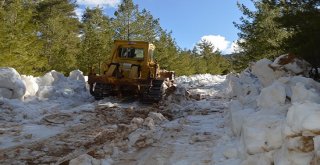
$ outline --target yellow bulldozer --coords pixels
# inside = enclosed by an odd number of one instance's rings
[[[116,40],[113,47],[111,59],[105,66],[104,72],[100,75],[95,73],[92,68],[88,76],[88,83],[90,87],[90,94],[95,97],[96,101],[105,97],[117,95],[130,95],[140,98],[143,103],[157,103],[162,99],[167,90],[171,91],[175,88],[173,84],[174,78],[174,72],[160,69],[159,65],[154,58],[153,54],[155,47],[154,45],[148,42],[140,41],[130,41]]]

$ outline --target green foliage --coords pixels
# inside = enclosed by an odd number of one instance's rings
[[[266,58],[273,59],[279,55],[285,53],[281,43],[289,34],[285,29],[281,28],[279,23],[274,20],[281,15],[280,8],[275,7],[275,2],[267,0],[262,0],[253,2],[257,10],[251,12],[245,5],[238,4],[239,8],[243,13],[245,17],[240,18],[242,24],[234,23],[237,28],[242,31],[238,34],[241,41],[245,42],[238,42],[239,46],[243,49],[245,54],[249,57],[247,62],[254,61],[258,60],[262,58]]]
[[[161,68],[168,70],[172,70],[174,66],[174,64],[177,58],[177,55],[178,53],[176,44],[174,40],[171,36],[171,33],[167,33],[166,31],[162,31],[160,37],[154,43],[156,47],[155,52],[154,51],[155,58],[160,65]]]
[[[80,40],[78,36],[79,34],[79,22],[75,15],[74,11],[76,6],[74,2],[67,0],[45,0],[39,2],[36,8],[36,12],[37,14],[35,18],[36,23],[38,26],[37,31],[39,35],[39,40],[43,45],[42,50],[40,54],[45,57],[46,57],[48,65],[43,69],[47,71],[52,70],[56,70],[65,73],[65,74],[76,68],[76,54],[78,53]]]
[[[173,70],[175,71],[176,75],[191,75],[196,73],[195,63],[195,59],[193,55],[191,53],[193,52],[186,50],[185,51],[181,51],[177,56],[176,61],[175,59],[175,64],[173,64]]]
[[[304,1],[298,0],[282,1],[278,0],[279,2],[278,7],[282,9],[283,15],[276,20],[281,24],[281,26],[289,31],[293,35],[285,39],[282,45],[287,51],[295,54],[303,58],[310,63],[314,67],[320,67],[320,49],[319,45],[320,41],[320,0],[306,0]]]
[[[238,43],[243,50],[242,54],[234,57],[232,61],[232,65],[235,70],[245,68],[250,61],[255,61],[262,58],[266,58],[273,59],[279,55],[286,53],[293,53],[309,62],[315,67],[319,67],[320,61],[320,50],[319,46],[320,38],[320,0],[272,0],[252,0],[256,9],[255,11],[250,11],[246,6],[238,4],[240,9],[247,18],[241,17],[241,24],[234,24],[241,32],[239,36],[242,42]]]
[[[197,44],[197,48],[194,48],[194,51],[198,50],[200,54],[196,54],[195,58],[197,62],[195,67],[196,69],[196,73],[200,74],[201,73],[220,74],[224,74],[228,73],[229,66],[229,62],[223,57],[219,51],[215,49],[212,43],[206,40],[202,40]]]
[[[123,0],[121,4],[118,6],[118,10],[114,13],[115,17],[115,18],[112,22],[113,26],[115,30],[115,39],[126,40],[141,40],[150,42],[154,42],[156,39],[156,37],[160,35],[161,28],[159,23],[159,19],[154,19],[150,12],[144,9],[140,12],[138,7],[139,6],[134,4],[132,0]]]
[[[230,72],[233,71],[238,72],[238,73],[242,71],[248,67],[249,65],[249,61],[251,61],[250,57],[246,55],[243,53],[235,53],[237,54],[233,54],[230,58],[229,60],[230,62],[231,68]]]
[[[99,70],[104,63],[108,61],[111,54],[112,43],[114,39],[148,41],[154,43],[156,47],[154,54],[156,59],[162,69],[175,70],[177,75],[186,75],[206,73],[219,74],[224,74],[228,69],[228,62],[218,51],[214,51],[214,48],[211,43],[205,41],[201,42],[192,50],[180,50],[170,32],[162,29],[159,22],[159,19],[155,19],[150,12],[144,9],[139,10],[138,5],[135,5],[132,0],[123,0],[119,7],[115,13],[114,18],[110,18],[104,14],[101,8],[87,8],[80,21],[75,14],[75,0],[0,0],[0,66],[7,66],[16,68],[22,74],[40,75],[51,70],[56,70],[65,74],[69,73],[72,70],[78,68],[87,73],[89,68],[93,67]]]
[[[82,18],[82,26],[81,45],[80,52],[77,57],[78,67],[83,71],[87,73],[89,68],[97,68],[100,72],[102,62],[107,61],[111,54],[111,50],[113,31],[112,31],[109,18],[102,14],[102,9],[98,8],[91,9],[87,8]]]
[[[32,22],[32,18],[34,14],[32,8],[33,10],[34,4],[30,1],[16,0],[14,1],[3,1],[0,7],[0,18],[1,22],[0,27],[0,66],[2,67],[7,66],[16,68],[19,72],[27,74],[36,74],[39,69],[43,64],[44,59],[39,56],[39,43],[37,42],[37,38],[35,30],[35,26]]]

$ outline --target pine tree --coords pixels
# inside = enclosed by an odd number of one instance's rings
[[[44,59],[39,56],[39,46],[37,34],[33,20],[34,13],[33,11],[35,3],[31,0],[27,1],[23,0],[17,0],[13,1],[2,1],[0,7],[0,62],[1,60],[0,66],[14,67],[18,71],[23,74],[31,74],[38,75],[41,69],[44,64]]]
[[[115,18],[112,22],[115,30],[115,39],[126,40],[141,40],[150,42],[154,42],[156,38],[156,37],[160,35],[161,28],[159,23],[159,19],[154,19],[150,12],[144,9],[140,12],[139,9],[138,5],[135,5],[132,0],[123,0],[123,2],[119,5],[118,9],[115,13]]]
[[[246,6],[239,4],[238,5],[240,9],[246,17],[241,17],[240,19],[242,23],[240,24],[234,23],[237,28],[242,31],[238,34],[240,39],[245,42],[238,42],[239,46],[244,50],[244,54],[249,57],[244,59],[250,60],[246,62],[255,61],[264,58],[274,59],[276,57],[284,53],[286,53],[284,49],[281,45],[285,38],[291,35],[284,28],[280,28],[280,24],[274,20],[281,15],[280,9],[276,7],[276,3],[274,1],[266,0],[262,0],[256,1],[252,0],[256,8],[256,11],[250,11]]]
[[[39,2],[36,9],[37,15],[35,19],[38,26],[38,35],[43,45],[43,48],[41,52],[42,56],[46,57],[48,65],[44,70],[51,70],[53,69],[64,73],[68,73],[75,68],[76,62],[76,54],[78,54],[80,41],[79,37],[79,22],[76,16],[74,11],[76,6],[75,1],[67,0],[44,0]]]
[[[177,56],[177,57],[173,66],[173,70],[175,71],[176,75],[180,76],[183,75],[191,75],[196,73],[196,69],[194,63],[194,56],[193,56],[191,51],[189,50],[180,50],[180,51]]]
[[[229,66],[229,62],[223,57],[222,58],[221,52],[215,49],[212,43],[206,40],[201,40],[197,45],[199,52],[199,54],[197,66],[197,72],[200,73],[220,74],[226,74],[228,71]]]
[[[210,41],[204,39],[202,40],[198,43],[197,44],[198,49],[201,56],[205,58],[209,58],[208,57],[213,55],[215,52],[216,54],[215,49],[213,45]]]
[[[138,5],[135,5],[132,0],[123,0],[121,4],[118,7],[118,9],[114,14],[116,18],[113,21],[113,26],[115,30],[115,39],[126,40],[135,40],[135,34],[131,33],[134,31],[137,31],[138,25],[136,20],[139,12],[138,7]]]
[[[101,69],[101,64],[109,59],[111,55],[112,43],[113,30],[111,28],[110,22],[109,18],[102,14],[102,8],[97,8],[91,9],[87,8],[82,18],[82,32],[81,41],[82,39],[81,46],[81,54],[80,52],[77,58],[78,66],[81,70],[85,71],[89,68],[93,68],[94,67],[98,69],[97,72],[98,74]]]
[[[156,59],[162,68],[168,70],[173,70],[173,66],[174,66],[177,59],[178,49],[174,40],[171,35],[171,32],[162,31],[160,36],[159,39],[154,42],[154,43],[156,47],[154,54]]]
[[[278,0],[279,3],[278,8],[282,9],[282,16],[279,18],[277,20],[283,28],[287,29],[292,35],[286,39],[282,46],[286,48],[286,51],[293,53],[296,55],[301,57],[307,61],[312,64],[312,66],[316,68],[320,67],[320,49],[319,45],[320,41],[320,0],[306,0],[302,1],[300,0],[296,0],[282,1]]]

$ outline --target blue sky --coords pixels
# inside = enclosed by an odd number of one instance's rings
[[[172,31],[172,35],[175,39],[179,47],[182,48],[192,49],[194,45],[202,39],[205,39],[211,42],[224,53],[230,53],[234,51],[235,44],[234,43],[238,38],[237,34],[239,31],[233,26],[233,21],[238,22],[242,14],[237,7],[237,0],[137,0],[133,0],[135,4],[138,4],[140,10],[144,8],[151,12],[154,17],[160,19],[160,23],[163,28],[169,31]],[[77,0],[80,7],[79,12],[86,6],[92,7],[98,5],[103,6],[107,15],[112,16],[120,0]],[[249,0],[238,0],[240,2],[253,9],[253,3]]]

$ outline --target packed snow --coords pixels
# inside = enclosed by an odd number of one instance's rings
[[[251,64],[248,68],[239,74],[231,74],[224,76],[206,74],[176,77],[176,91],[165,98],[160,104],[147,106],[136,102],[122,102],[115,98],[108,98],[96,102],[89,94],[86,80],[81,71],[77,70],[71,72],[68,77],[56,71],[52,71],[41,77],[21,75],[12,68],[0,68],[0,151],[9,153],[0,157],[24,163],[29,152],[33,154],[38,154],[39,162],[43,161],[44,153],[51,151],[49,145],[38,151],[20,150],[22,159],[18,160],[19,155],[11,156],[9,150],[32,143],[50,144],[50,137],[58,141],[52,145],[77,145],[70,148],[70,153],[55,161],[60,163],[70,159],[69,164],[81,164],[86,165],[103,164],[187,164],[250,165],[254,164],[271,165],[307,165],[320,163],[320,84],[307,76],[309,65],[304,61],[294,58],[290,55],[282,55],[274,61],[263,59]],[[86,145],[90,144],[90,148],[79,145],[87,138]],[[68,133],[72,134],[76,137],[69,137]],[[67,137],[71,138],[65,143]],[[52,156],[46,158],[53,160]]]
[[[0,115],[1,125],[0,148],[10,147],[16,145],[34,141],[52,136],[64,131],[64,126],[51,126],[43,123],[43,120],[50,116],[54,115],[61,112],[65,112],[67,117],[76,111],[80,111],[82,106],[86,110],[95,108],[91,103],[93,100],[88,92],[86,88],[86,83],[81,71],[75,71],[71,72],[69,78],[60,73],[53,70],[42,77],[36,77],[23,75],[21,76],[14,68],[0,68],[0,91],[11,91],[9,95],[5,92],[0,93]]]

